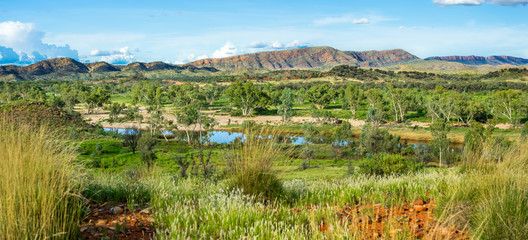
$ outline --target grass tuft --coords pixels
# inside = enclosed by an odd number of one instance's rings
[[[72,163],[76,157],[73,149],[65,147],[56,137],[50,135],[46,128],[37,129],[22,125],[14,126],[6,121],[0,119],[0,239],[72,239],[76,238],[81,206],[79,173],[76,165]]]

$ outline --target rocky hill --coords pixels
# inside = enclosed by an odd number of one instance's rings
[[[328,47],[310,47],[290,50],[263,52],[216,59],[212,58],[200,60],[186,64],[185,66],[210,67],[221,69],[265,68],[270,69],[310,68],[341,65],[351,65],[363,67],[374,67],[394,65],[419,58],[401,49],[382,51],[366,51],[362,52],[348,51],[343,51]]]
[[[492,56],[488,57],[476,56],[446,56],[442,57],[429,57],[424,60],[439,60],[443,61],[456,62],[468,65],[493,65],[491,66],[506,65],[519,66],[523,65],[528,64],[528,59],[506,56]]]
[[[266,70],[301,69],[313,68],[326,69],[339,65],[345,65],[361,67],[389,67],[408,66],[412,68],[431,70],[480,69],[493,69],[520,66],[528,66],[528,59],[505,56],[480,57],[476,56],[459,56],[433,57],[421,59],[401,49],[378,51],[343,51],[330,47],[309,47],[289,50],[261,52],[222,58],[214,58],[204,59],[181,65],[175,65],[162,62],[152,62],[148,63],[136,62],[125,65],[113,65],[105,62],[87,63],[81,63],[71,58],[59,58],[44,60],[28,66],[16,66],[12,65],[0,66],[0,81],[16,81],[42,79],[91,79],[118,75],[122,72],[130,74],[152,72],[151,76],[173,76],[177,74],[193,74],[197,72],[206,73],[216,72],[219,70],[234,70],[245,69],[253,71],[257,69]]]
[[[139,62],[131,63],[125,66],[112,65],[105,62],[87,63],[82,63],[70,58],[56,58],[54,59],[47,59],[28,66],[16,66],[12,65],[0,66],[0,81],[10,81],[33,80],[43,76],[48,77],[55,77],[72,76],[78,74],[103,73],[126,71],[136,72],[149,71],[176,70],[190,69],[192,71],[199,69],[214,72],[218,70],[210,67],[204,68],[198,68],[194,66],[181,66],[169,64],[161,62],[141,63]]]

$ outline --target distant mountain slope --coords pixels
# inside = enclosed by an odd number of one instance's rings
[[[500,65],[509,65],[518,66],[528,64],[528,59],[518,58],[519,57],[501,56],[492,56],[488,57],[476,56],[446,56],[442,57],[429,57],[424,60],[439,60],[443,61],[456,62],[469,65],[491,65],[495,66]]]
[[[88,68],[90,72],[107,72],[120,71],[120,69],[112,65],[105,62],[98,62],[94,63],[87,63],[85,64]]]
[[[382,51],[366,51],[362,52],[348,51],[342,51],[329,47],[309,47],[304,48],[289,50],[264,52],[240,55],[231,57],[212,59],[214,58],[198,60],[184,65],[185,66],[210,67],[221,69],[265,68],[272,69],[310,68],[341,65],[350,65],[366,67],[388,66],[411,60],[418,59],[417,57],[401,49]]]
[[[132,72],[149,71],[178,70],[189,69],[192,71],[199,69],[194,66],[185,66],[185,67],[159,62],[143,63],[137,62],[126,65],[127,66],[112,65],[105,62],[87,63],[84,64],[70,58],[56,58],[41,61],[31,65],[21,67],[12,65],[0,66],[0,81],[10,81],[31,80],[43,76],[48,78],[53,77],[75,76],[77,74],[105,73],[125,71],[134,71]],[[207,71],[214,72],[219,70],[212,68],[199,68]]]

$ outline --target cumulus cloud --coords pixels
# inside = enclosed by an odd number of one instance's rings
[[[213,58],[222,58],[236,55],[238,52],[238,50],[232,42],[228,41],[224,46],[217,50],[213,53]]]
[[[357,18],[351,15],[344,15],[346,16],[336,17],[330,17],[316,20],[314,23],[318,26],[322,26],[334,24],[342,24],[346,23],[359,24],[368,24],[371,22],[366,18]]]
[[[434,3],[441,6],[464,5],[465,6],[475,6],[485,4],[492,4],[505,6],[526,5],[528,4],[528,0],[433,0],[433,4]]]
[[[90,56],[95,57],[101,57],[100,60],[108,63],[115,64],[127,64],[132,62],[135,60],[135,56],[130,50],[128,46],[126,46],[118,50],[105,50],[95,49],[90,52]],[[136,52],[139,51],[136,48]]]
[[[257,42],[252,42],[249,47],[252,48],[258,49],[261,48],[265,48],[269,46],[270,45],[266,42],[262,41],[255,41]]]
[[[263,41],[259,41],[251,43],[249,47],[249,48],[256,49],[277,50],[282,50],[300,48],[307,47],[307,44],[304,44],[297,40],[295,40],[290,43],[284,44],[278,41],[275,41],[271,43]]]
[[[0,64],[8,64],[18,62],[20,59],[19,55],[11,48],[4,47],[0,46]]]
[[[4,22],[0,22],[0,46],[1,46],[13,49],[19,56],[19,61],[31,63],[49,58],[66,57],[77,59],[79,58],[77,50],[71,49],[70,45],[59,46],[52,44],[45,43],[41,40],[44,38],[45,33],[39,30],[31,23],[24,23],[17,21],[6,21]]]
[[[198,60],[205,59],[209,57],[207,55],[203,55],[197,56],[195,54],[191,54],[186,57],[181,58],[173,62],[175,64],[183,64],[191,62]]]

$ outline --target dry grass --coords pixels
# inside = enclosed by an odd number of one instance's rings
[[[70,148],[63,147],[64,145],[49,134],[45,128],[36,129],[25,126],[13,126],[0,118],[0,233],[0,239],[12,240],[29,239],[75,239],[80,213],[80,200],[79,195],[80,185],[76,178],[78,174],[75,167],[72,163],[76,156]]]

